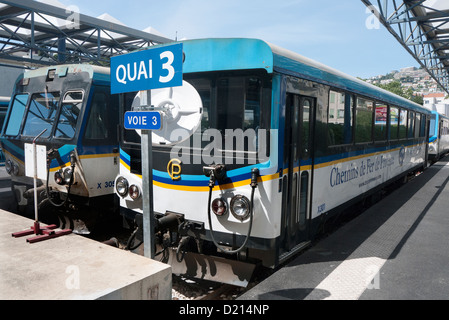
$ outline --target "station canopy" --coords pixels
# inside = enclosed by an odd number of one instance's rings
[[[387,29],[399,42],[437,82],[449,95],[449,0],[361,0],[376,16],[379,20]]]
[[[377,17],[380,21],[399,42],[437,82],[449,95],[449,0],[361,0]]]
[[[18,0],[6,1],[0,0],[0,65],[27,68],[69,63],[89,63],[98,65],[109,66],[111,56],[128,53],[151,45],[164,43],[172,41],[150,27],[142,31],[128,27],[116,19],[107,14],[94,18],[80,13],[76,6],[65,6],[55,0],[43,0],[39,1],[25,0]]]

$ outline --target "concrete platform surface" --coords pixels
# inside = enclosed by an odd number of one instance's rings
[[[41,242],[30,244],[25,240],[33,236],[18,238],[12,237],[12,233],[29,229],[34,221],[8,212],[0,209],[0,300],[91,300],[100,299],[113,300],[117,299],[132,300],[171,300],[172,274],[170,266],[156,261],[73,234]]]

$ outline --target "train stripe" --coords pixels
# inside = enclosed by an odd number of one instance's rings
[[[205,192],[209,191],[208,182],[208,178],[204,176],[181,176],[183,177],[182,181],[177,181],[176,184],[172,183],[167,183],[167,173],[158,171],[153,169],[153,181],[154,185],[162,188],[182,191],[197,192]],[[313,169],[318,169],[336,165],[342,163],[346,162],[393,152],[398,152],[402,147],[396,147],[396,148],[348,157],[336,159],[333,160],[315,164]],[[214,190],[225,190],[239,187],[249,185],[251,181],[250,179],[238,179],[243,176],[239,176],[237,177],[233,177],[234,181],[229,182],[230,178],[224,183],[215,185]],[[259,182],[265,182],[281,178],[279,171],[278,173],[266,175],[259,177]],[[127,171],[130,171],[130,167],[125,157],[126,153],[122,151],[120,153],[120,163],[125,167]],[[307,171],[312,169],[312,165],[310,164],[303,165],[294,167],[293,172],[294,173],[301,171]],[[425,143],[406,146],[403,147],[407,148],[412,148],[416,146],[422,145]],[[282,175],[288,174],[288,168],[282,170]],[[141,179],[142,175],[136,175]]]

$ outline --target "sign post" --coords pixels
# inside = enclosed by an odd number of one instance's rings
[[[182,66],[183,60],[182,43],[150,49],[111,58],[111,94],[140,91],[141,99],[140,110],[126,113],[124,127],[128,130],[141,130],[142,181],[144,255],[149,258],[154,258],[154,211],[152,159],[152,130],[160,130],[162,125],[161,114],[152,110],[151,101],[151,89],[182,86]]]
[[[153,240],[154,238],[154,209],[153,186],[152,159],[152,130],[142,130],[141,133],[142,178],[143,222],[144,252],[145,256],[153,259],[155,255]],[[142,106],[151,106],[151,90],[141,91],[141,98]]]

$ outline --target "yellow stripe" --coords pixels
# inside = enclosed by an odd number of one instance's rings
[[[88,159],[94,159],[98,158],[98,159],[102,158],[118,156],[120,154],[116,153],[111,153],[109,154],[105,154],[87,155],[83,155],[79,157],[81,159],[79,160]],[[50,172],[55,172],[59,170],[70,166],[72,162],[68,162],[60,166],[53,168],[50,169]]]
[[[328,162],[313,166],[317,169],[326,167],[345,162],[352,161],[363,158],[370,157],[382,154],[397,151],[401,148],[396,148],[394,149],[388,150],[369,154],[356,156]],[[154,185],[162,188],[181,191],[198,192],[206,192],[210,190],[208,186],[203,187],[193,186],[189,186],[175,185],[163,183],[157,181],[153,181]],[[218,185],[214,187],[214,191],[231,189],[249,185],[252,180],[248,179],[232,183],[222,185]],[[258,179],[259,182],[265,182],[277,179],[279,179],[279,173],[274,174],[260,177]],[[300,166],[300,171],[306,171],[312,169],[312,165]],[[130,172],[130,167],[122,160],[119,162]],[[283,175],[288,174],[289,169],[283,169]],[[295,167],[293,173],[299,172],[299,167]],[[410,148],[419,145],[418,144],[407,147]],[[140,175],[136,175],[140,178],[143,177]]]
[[[23,165],[24,165],[24,162],[19,159],[6,150],[3,150],[4,153],[8,155],[8,156],[12,158],[17,162]]]
[[[387,150],[385,151],[377,152],[369,154],[356,156],[327,162],[320,164],[315,165],[314,168],[322,168],[341,163],[345,162],[352,161],[364,158],[378,155],[391,152],[400,150],[400,148],[396,148],[394,149]]]
[[[119,154],[117,153],[112,153],[108,154],[100,154],[88,155],[84,155],[80,156],[80,159],[86,159],[99,158],[112,157],[119,156]]]

